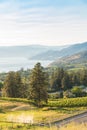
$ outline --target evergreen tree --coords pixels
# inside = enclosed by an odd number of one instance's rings
[[[50,81],[49,79],[50,86],[52,91],[58,90],[58,86],[57,82],[58,72],[56,68],[56,70],[54,69],[51,74],[50,77]]]
[[[30,79],[30,82],[29,86],[30,84],[29,96],[32,100],[33,99],[37,106],[40,107],[41,106],[43,102],[47,103],[48,96],[47,91],[47,84],[48,86],[46,74],[43,69],[43,68],[40,63],[37,63],[32,71]]]
[[[64,79],[65,81],[64,76],[66,73],[66,71],[62,68],[57,68],[54,72],[54,76],[52,80],[53,80],[53,84],[52,88],[56,90],[56,91],[63,90],[61,89],[65,86],[63,86],[63,80],[65,83]]]
[[[68,82],[69,79],[67,75],[62,78],[62,82],[61,85],[62,83],[62,88],[63,90],[67,90],[68,88],[69,80]]]
[[[18,72],[12,72],[14,71],[10,72],[9,72],[4,82],[4,85],[2,90],[3,94],[3,96],[12,97],[16,97],[14,98],[18,97],[22,97],[22,95],[21,95],[24,90],[23,91],[23,86],[21,78]]]
[[[14,85],[15,83],[14,78],[15,80],[14,72],[9,72],[7,76],[6,77],[5,82],[4,80],[4,85],[2,90],[3,94],[3,96],[10,97],[14,97],[15,93],[14,92]]]
[[[81,75],[81,77],[82,85],[87,86],[87,70],[85,69],[84,69]]]
[[[23,96],[24,90],[25,92],[24,86],[22,82],[21,76],[20,76],[19,72],[15,72],[15,80],[14,78],[15,82],[15,97],[25,97]]]

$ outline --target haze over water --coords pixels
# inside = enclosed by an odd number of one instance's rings
[[[47,67],[49,64],[50,63],[53,61],[44,61],[30,60],[26,58],[19,57],[15,57],[13,58],[0,58],[0,72],[16,71],[21,69],[22,68],[26,69],[24,70],[28,69],[32,69],[37,62],[40,62],[43,67]]]

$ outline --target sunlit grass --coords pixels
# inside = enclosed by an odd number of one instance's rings
[[[60,128],[59,130],[87,130],[87,124],[81,123],[83,124],[79,124],[71,123],[72,124],[68,124],[65,128],[65,126]]]
[[[23,123],[27,122],[26,121],[26,117],[27,118],[33,117],[33,122],[34,124],[39,123],[48,123],[50,126],[51,122],[52,122],[60,120],[82,112],[87,110],[87,106],[84,106],[84,105],[80,107],[81,106],[75,107],[60,107],[56,106],[58,101],[62,102],[63,101],[65,102],[66,100],[71,102],[72,100],[74,101],[76,100],[77,102],[77,99],[64,99],[56,100],[52,101],[51,105],[52,105],[53,102],[53,106],[50,106],[49,105],[42,108],[37,108],[37,107],[32,105],[27,102],[27,99],[16,99],[2,98],[4,99],[0,99],[0,129],[3,130],[13,130],[11,129],[20,130],[28,130],[26,129],[33,130],[87,130],[87,125],[82,124],[81,123],[79,128],[79,125],[71,124],[65,127],[66,126],[59,128],[55,126],[51,126],[50,128],[46,127],[32,126],[28,124],[28,125]],[[81,100],[78,98],[81,101],[85,101],[87,98],[83,98],[83,100]],[[18,119],[21,118],[21,121]],[[51,102],[50,100],[49,103]]]
[[[0,114],[0,120],[6,120],[4,121],[8,120],[8,116],[10,120],[10,117],[12,117],[12,119],[17,119],[15,118],[22,116],[20,115],[24,115],[24,118],[23,119],[27,117],[28,116],[33,116],[34,123],[39,123],[44,122],[42,123],[47,123],[57,120],[62,119],[70,115],[64,113],[58,112],[54,110],[44,111],[41,109],[36,109],[36,110],[22,111],[24,110],[20,111],[14,111],[3,113]]]
[[[68,124],[69,125],[59,127],[57,126],[43,127],[34,127],[33,129],[33,127],[29,130],[87,130],[87,124],[81,123],[83,124],[79,124],[72,123]]]
[[[35,126],[20,124],[9,124],[11,125],[7,124],[9,125],[4,124],[1,126],[0,124],[0,128],[2,128],[2,130],[13,130],[11,129],[18,130],[87,130],[87,124],[81,123],[83,124],[79,124],[71,123],[65,126],[57,127],[59,126],[52,126],[50,125],[49,127],[43,126]]]
[[[3,100],[0,100],[0,121],[7,121],[7,120],[9,116],[13,116],[14,120],[16,115],[17,118],[17,116],[19,117],[24,114],[24,118],[26,116],[33,116],[34,123],[48,123],[53,122],[57,120],[60,120],[73,115],[80,113],[86,110],[87,110],[87,109],[86,105],[85,107],[55,107],[56,105],[58,101],[62,102],[63,101],[65,102],[66,100],[68,101],[73,100],[75,99],[68,99],[64,100],[66,99],[61,99],[57,101],[57,100],[52,101],[51,106],[53,102],[53,105],[54,107],[48,106],[46,106],[42,108],[38,108],[30,104],[25,102],[25,103],[23,102],[28,100],[26,99],[21,99],[11,98],[13,99],[9,98],[0,98]],[[87,99],[87,98],[83,98],[86,99]],[[49,102],[51,102],[50,100]]]

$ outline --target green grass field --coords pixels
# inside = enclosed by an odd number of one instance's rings
[[[55,122],[54,121],[63,119],[67,117],[69,117],[76,114],[83,112],[87,110],[87,97],[83,97],[85,98],[79,98],[63,99],[53,100],[49,100],[48,105],[47,105],[42,108],[38,108],[31,104],[31,102],[26,99],[10,98],[0,98],[0,129],[4,130],[5,129],[10,130],[14,129],[17,130],[24,130],[22,129],[26,130],[30,128],[32,130],[37,130],[46,129],[48,130],[50,128],[42,128],[31,126],[28,124],[24,124],[26,123],[26,119],[29,118],[33,120],[33,124],[47,123],[51,124],[51,122]],[[56,128],[54,129],[56,130]]]

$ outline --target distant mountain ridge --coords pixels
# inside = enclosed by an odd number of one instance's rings
[[[83,42],[85,43],[76,44],[66,47],[62,48],[64,49],[58,50],[52,50],[52,49],[48,51],[43,52],[32,57],[30,58],[32,59],[36,60],[34,59],[45,60],[55,60],[62,57],[69,56],[70,56],[77,53],[82,51],[86,51],[87,49],[87,42]]]
[[[55,47],[54,45],[53,47],[51,46],[52,47],[48,46],[36,45],[28,45],[24,46],[0,46],[0,57],[3,57],[1,58],[6,57],[22,57],[29,58],[29,59],[34,56],[38,54],[43,53],[52,49],[55,50],[59,50],[63,47],[61,46],[62,47],[59,46]]]
[[[87,50],[87,42],[83,43],[77,44],[65,46],[51,46],[35,45],[15,46],[10,46],[0,47],[0,57],[2,58],[6,57],[4,58],[9,57],[22,57],[26,58],[30,60],[53,60],[51,61],[58,60],[60,58],[73,55],[80,52],[85,51]]]

